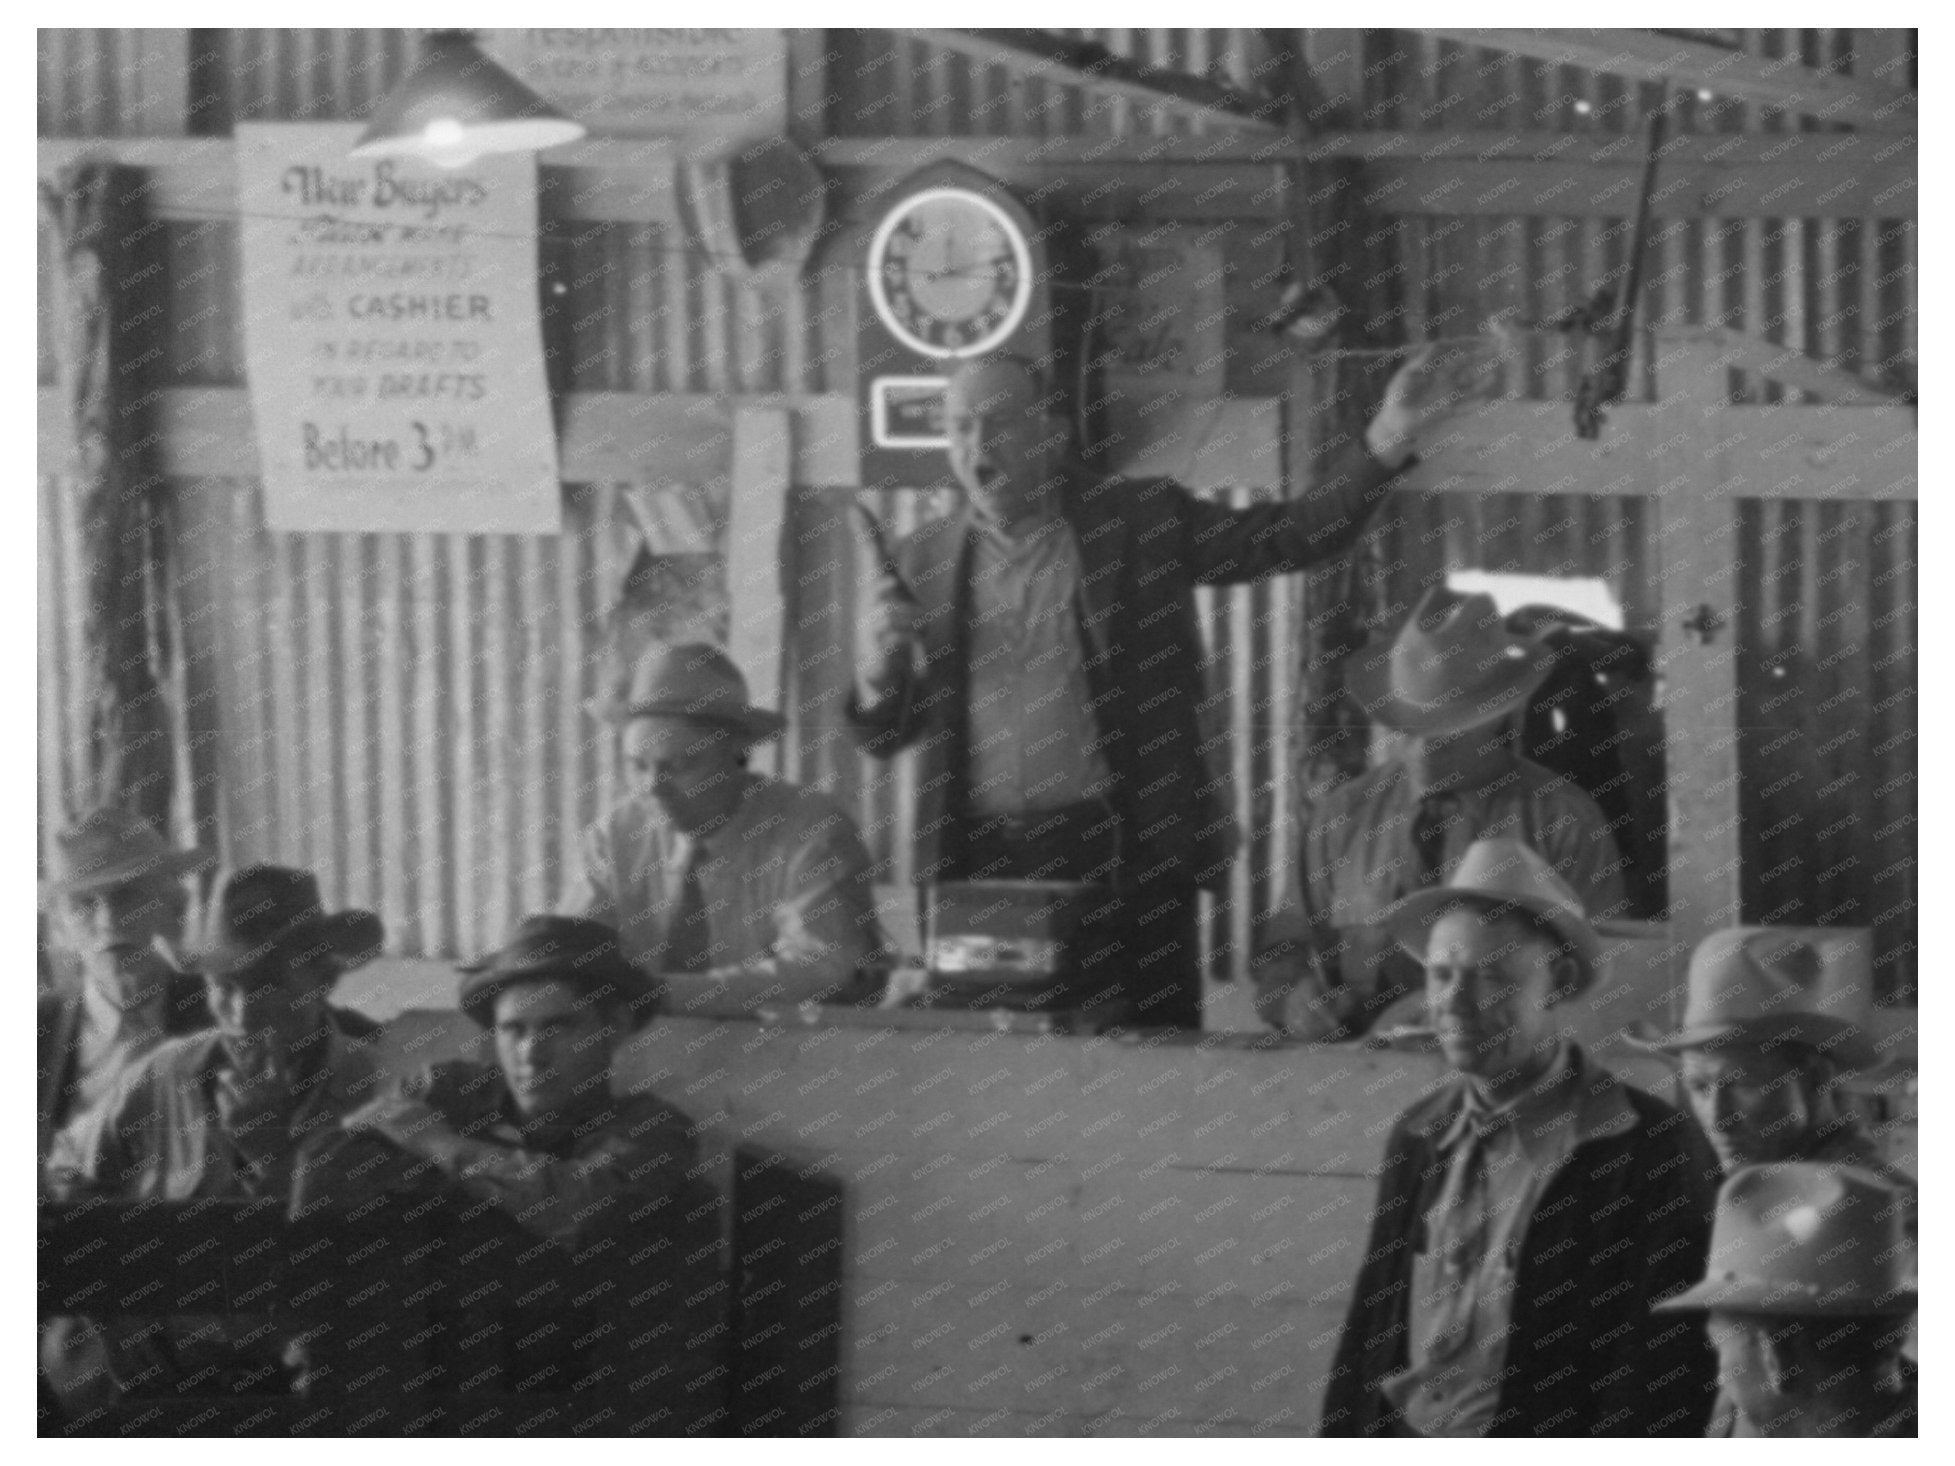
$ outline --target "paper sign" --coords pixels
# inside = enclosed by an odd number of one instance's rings
[[[1095,279],[1113,303],[1100,347],[1105,433],[1113,445],[1107,461],[1112,469],[1135,476],[1189,472],[1215,407],[1224,395],[1226,350],[1222,255],[1216,244],[1196,242],[1192,230],[1178,225],[1109,228],[1095,240],[1103,264]]]
[[[454,170],[404,159],[350,159],[359,124],[240,124],[237,131],[247,366],[263,474],[266,525],[283,530],[556,533],[562,521],[558,465],[541,348],[536,230],[536,166],[533,156],[497,156]]]
[[[786,37],[780,29],[690,29],[489,29],[481,33],[483,49],[596,135],[680,137],[695,160],[786,131]]]

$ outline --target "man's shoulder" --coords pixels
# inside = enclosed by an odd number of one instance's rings
[[[1189,490],[1169,477],[1129,477],[1080,467],[1069,474],[1063,496],[1067,516],[1077,530],[1088,529],[1120,521],[1139,524],[1176,514],[1192,497]]]
[[[1553,810],[1575,810],[1601,818],[1600,809],[1593,798],[1576,783],[1547,767],[1528,758],[1521,757],[1516,760],[1515,788],[1537,807]]]
[[[749,823],[757,827],[772,825],[796,834],[815,835],[839,826],[855,833],[854,819],[839,801],[818,789],[767,776],[759,776],[748,795]]]

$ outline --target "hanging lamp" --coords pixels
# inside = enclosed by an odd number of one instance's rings
[[[471,31],[449,30],[431,32],[414,71],[382,100],[350,155],[359,158],[411,156],[446,167],[461,167],[488,153],[535,152],[583,138],[587,131],[480,50]]]

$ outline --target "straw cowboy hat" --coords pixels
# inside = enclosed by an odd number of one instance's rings
[[[93,811],[68,830],[55,836],[63,872],[44,886],[45,893],[80,900],[134,880],[155,876],[175,878],[212,867],[215,857],[201,850],[173,850],[150,824],[137,814],[111,806]]]
[[[725,652],[707,643],[688,643],[654,648],[641,657],[632,672],[625,695],[600,702],[593,710],[606,722],[623,723],[638,717],[674,717],[724,724],[739,729],[755,742],[776,735],[786,726],[780,714],[749,705],[746,679]]]
[[[1602,942],[1597,928],[1588,921],[1579,898],[1544,857],[1519,840],[1501,838],[1474,841],[1446,885],[1418,891],[1395,902],[1372,918],[1371,924],[1384,928],[1414,959],[1423,960],[1431,927],[1443,913],[1461,904],[1515,907],[1561,940],[1579,960],[1583,976],[1576,985],[1556,995],[1558,1000],[1573,997],[1592,985],[1601,962]]]
[[[1549,673],[1555,656],[1543,640],[1513,634],[1488,594],[1460,595],[1441,585],[1428,591],[1388,648],[1368,651],[1349,668],[1347,685],[1374,721],[1397,731],[1420,735],[1442,735],[1481,726],[1521,708]]]
[[[1853,944],[1847,961],[1828,963],[1818,948],[1795,931],[1761,926],[1740,926],[1714,933],[1695,948],[1688,967],[1686,1007],[1680,1029],[1656,1038],[1629,1036],[1629,1041],[1647,1050],[1676,1053],[1693,1048],[1713,1049],[1728,1045],[1768,1048],[1793,1040],[1813,1048],[1843,1070],[1860,1072],[1880,1062],[1862,1025],[1872,1009],[1864,938]]]
[[[641,1020],[655,1013],[661,988],[654,978],[624,958],[614,927],[582,916],[539,915],[525,918],[505,945],[474,963],[461,966],[459,1004],[465,1014],[482,1028],[493,1028],[495,999],[504,988],[523,981],[549,980],[570,983],[591,998],[620,998]]]
[[[1873,1173],[1845,1166],[1798,1162],[1748,1167],[1735,1172],[1721,1185],[1704,1280],[1684,1292],[1654,1305],[1654,1311],[1718,1311],[1771,1315],[1827,1317],[1903,1316],[1916,1310],[1917,1294],[1905,1271],[1905,1234],[1898,1192]]]
[[[384,941],[384,928],[377,914],[358,908],[329,913],[323,906],[316,877],[308,871],[260,864],[237,871],[225,881],[201,936],[185,956],[193,967],[219,977],[251,966],[278,952],[290,957],[326,956],[343,971],[376,957]]]

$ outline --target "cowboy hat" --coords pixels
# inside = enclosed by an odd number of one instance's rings
[[[508,986],[527,981],[549,980],[569,983],[591,998],[619,998],[640,1021],[656,1011],[660,994],[659,983],[624,957],[615,928],[595,920],[578,916],[538,915],[525,918],[503,946],[474,963],[462,965],[459,1004],[465,1014],[482,1028],[493,1028],[495,999]]]
[[[1654,1311],[1722,1311],[1771,1315],[1833,1317],[1908,1314],[1916,1309],[1917,1294],[1905,1275],[1904,1229],[1900,1193],[1867,1170],[1820,1163],[1798,1162],[1747,1167],[1734,1173],[1721,1185],[1704,1279],[1683,1293],[1653,1305]]]
[[[225,881],[202,932],[186,955],[190,965],[217,977],[256,965],[276,952],[303,957],[319,953],[344,971],[375,957],[384,942],[384,929],[377,914],[357,908],[330,913],[325,910],[316,877],[309,871],[260,864],[236,871]]]
[[[1370,919],[1372,925],[1382,927],[1408,954],[1423,962],[1431,927],[1442,914],[1461,904],[1515,908],[1560,940],[1579,960],[1583,976],[1575,986],[1557,995],[1559,1000],[1575,996],[1593,983],[1602,957],[1602,944],[1597,928],[1588,921],[1579,898],[1543,856],[1519,840],[1502,838],[1474,841],[1445,885],[1415,892],[1390,905]]]
[[[1740,926],[1713,933],[1696,947],[1689,962],[1685,1011],[1678,1031],[1651,1039],[1627,1034],[1628,1041],[1644,1050],[1674,1053],[1693,1048],[1715,1049],[1729,1045],[1769,1048],[1790,1040],[1811,1047],[1843,1070],[1858,1073],[1880,1062],[1861,1022],[1869,1006],[1865,937],[1850,944],[1844,961],[1828,963],[1818,947],[1795,930],[1760,926]]]
[[[731,725],[757,740],[775,736],[786,726],[780,714],[749,705],[745,678],[724,651],[704,642],[653,647],[634,666],[625,695],[601,701],[593,710],[603,720],[619,724],[640,717],[674,717]]]
[[[137,879],[155,876],[175,878],[212,867],[215,857],[201,850],[182,851],[171,848],[150,823],[134,813],[112,806],[97,809],[56,837],[63,873],[44,887],[47,893],[79,900]]]
[[[1434,737],[1488,724],[1522,707],[1549,672],[1554,655],[1542,640],[1517,635],[1507,627],[1491,595],[1461,595],[1442,585],[1428,591],[1387,648],[1368,651],[1348,668],[1347,685],[1375,723],[1401,732]]]

